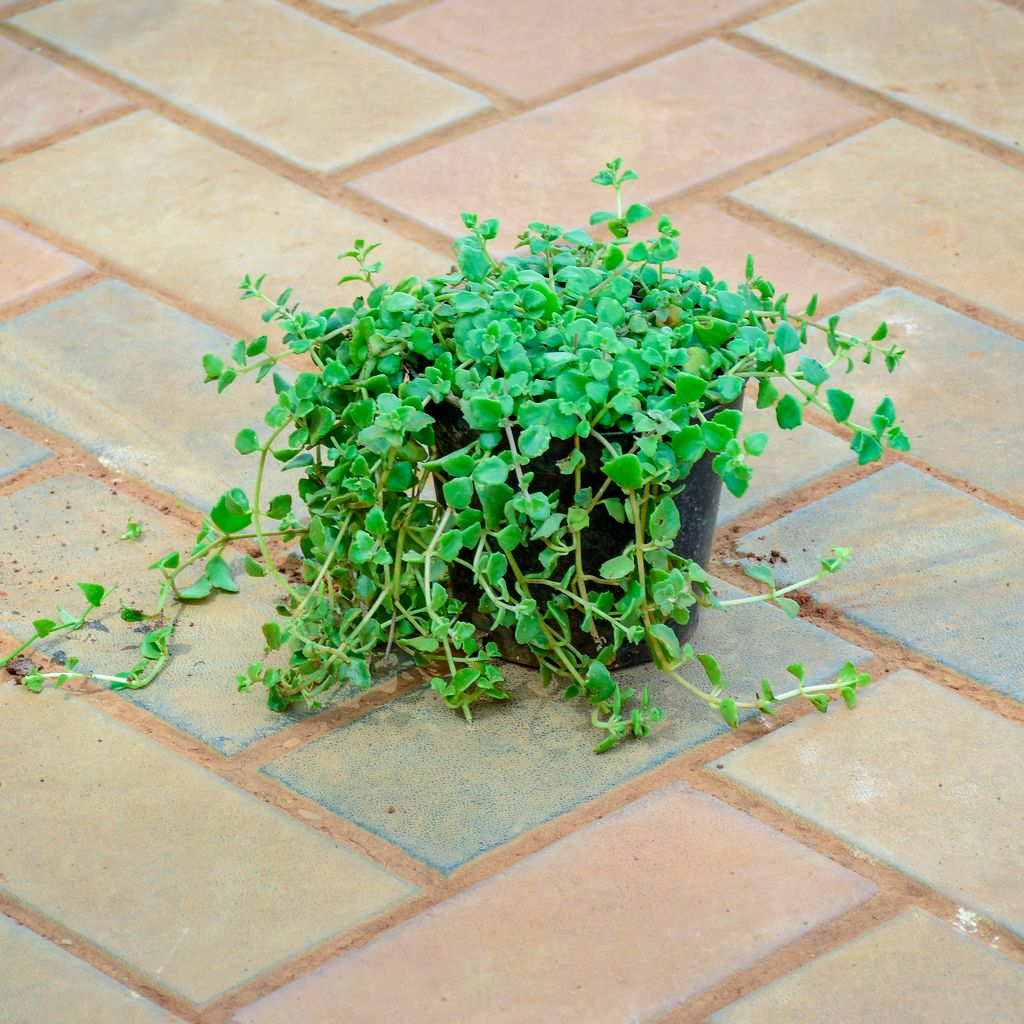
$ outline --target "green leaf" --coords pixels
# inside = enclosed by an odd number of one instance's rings
[[[828,696],[824,693],[814,693],[805,695],[815,708],[822,713],[827,713],[829,702]]]
[[[679,531],[681,525],[679,512],[674,500],[671,496],[666,495],[658,503],[649,517],[648,525],[652,539],[660,543],[669,543],[675,538]]]
[[[264,566],[255,560],[252,556],[246,555],[244,562],[244,568],[246,573],[251,577],[262,577],[266,575],[267,571]]]
[[[210,517],[216,527],[226,534],[231,534],[239,532],[250,526],[252,521],[252,515],[247,496],[240,488],[233,488],[223,494],[211,510]]]
[[[180,552],[176,550],[169,553],[149,566],[149,570],[162,569],[173,570],[177,569],[180,563]]]
[[[458,240],[455,244],[455,248],[458,264],[464,276],[469,280],[475,282],[482,282],[492,267],[479,241],[474,236],[468,236]]]
[[[738,715],[736,703],[732,698],[723,698],[719,704],[719,711],[723,719],[729,727],[734,729],[738,727]]]
[[[648,207],[639,203],[634,203],[629,206],[626,211],[625,216],[626,221],[631,224],[644,220],[652,215],[652,210]]]
[[[550,432],[545,426],[538,424],[526,428],[520,436],[518,446],[520,453],[528,458],[535,458],[545,453],[550,446],[551,436]]]
[[[367,514],[365,520],[365,526],[367,531],[372,535],[376,537],[384,535],[388,529],[388,523],[383,511],[379,506],[374,506]]]
[[[744,568],[744,572],[750,577],[772,588],[776,587],[774,574],[769,566],[762,564],[753,564]]]
[[[717,660],[712,656],[708,654],[697,654],[696,657],[703,667],[713,687],[720,688],[726,685],[724,681],[722,670]]]
[[[250,428],[243,428],[237,435],[235,439],[235,446],[237,451],[241,454],[245,455],[259,450],[260,446],[258,438],[254,429]]]
[[[818,360],[805,356],[800,358],[799,363],[799,368],[805,380],[813,386],[818,386],[824,383],[828,380],[830,375],[823,365]]]
[[[473,494],[473,481],[467,478],[456,478],[444,484],[442,488],[444,499],[451,508],[458,509],[466,508],[470,504]]]
[[[744,448],[747,453],[752,456],[760,456],[765,450],[770,436],[764,432],[757,432],[747,436],[743,442]]]
[[[857,695],[854,687],[850,686],[841,688],[840,693],[848,708],[852,709],[856,706],[857,700]]]
[[[208,382],[219,379],[224,371],[224,365],[221,358],[212,354],[205,354],[202,359],[202,363],[205,374],[205,382]]]
[[[636,564],[631,555],[620,555],[605,561],[601,566],[599,572],[603,579],[613,581],[621,579],[635,570]]]
[[[58,624],[52,620],[45,619],[34,620],[32,624],[38,638],[43,639],[56,629]]]
[[[217,555],[209,560],[206,565],[205,574],[214,588],[229,593],[237,593],[239,589],[228,565],[221,555]]]
[[[787,321],[782,320],[777,325],[774,334],[774,339],[775,343],[782,352],[786,354],[791,354],[799,350],[801,346],[800,335],[792,325]]]
[[[883,454],[883,447],[874,436],[864,431],[857,431],[852,438],[850,448],[858,454],[858,465],[868,464],[880,458]]]
[[[688,404],[696,401],[702,397],[707,390],[709,384],[697,375],[681,372],[676,375],[674,386],[674,392],[679,399]]]
[[[263,624],[262,629],[263,634],[268,647],[272,650],[278,650],[282,644],[282,632],[279,624],[274,622]]]
[[[802,422],[802,408],[799,402],[791,394],[786,394],[781,398],[776,407],[776,419],[780,429],[794,429],[800,426]]]
[[[490,486],[502,484],[506,481],[510,471],[508,464],[499,456],[491,456],[482,460],[473,471],[473,478],[476,483],[485,486]]]
[[[663,662],[667,665],[675,665],[680,659],[680,647],[678,638],[673,630],[667,625],[663,623],[658,623],[651,626],[647,629],[649,640],[652,638],[664,654]]]
[[[625,257],[622,249],[615,245],[610,245],[607,250],[602,264],[604,269],[611,271],[623,264]]]
[[[625,490],[643,487],[644,478],[641,463],[635,454],[626,454],[612,459],[604,463],[602,467],[605,474]]]
[[[826,393],[827,402],[837,423],[846,422],[851,414],[855,403],[854,398],[847,392],[837,389],[828,389]]]
[[[283,519],[291,510],[292,506],[292,495],[288,494],[276,495],[270,502],[267,511],[268,517],[277,520]]]
[[[800,611],[800,607],[797,601],[788,597],[783,596],[775,598],[775,602],[787,616],[792,619],[799,617]]]
[[[96,583],[82,582],[78,582],[77,585],[85,597],[90,607],[99,607],[106,595],[106,589],[101,585]]]
[[[494,398],[486,397],[472,397],[464,405],[464,412],[469,426],[475,430],[486,431],[496,430],[500,427],[504,418],[500,401]]]
[[[178,590],[178,597],[182,600],[199,600],[208,597],[212,589],[212,583],[208,577],[205,575],[198,579],[195,583],[188,587]]]

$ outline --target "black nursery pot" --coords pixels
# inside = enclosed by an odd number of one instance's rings
[[[706,453],[693,467],[680,494],[675,499],[681,525],[673,546],[673,552],[706,568],[710,558],[722,488],[721,478],[712,470],[713,453]],[[486,616],[475,611],[483,594],[467,568],[452,564],[450,571],[451,596],[465,602],[473,620],[497,645],[504,660],[535,668],[538,662],[528,647],[516,642],[512,627],[491,628]],[[634,539],[634,525],[615,521],[601,505],[592,512],[581,559],[586,573],[597,576],[604,561],[621,554],[625,546]],[[559,492],[559,510],[571,508],[575,491],[574,477],[561,473],[555,464],[572,453],[572,442],[554,439],[546,454],[530,462],[530,471],[535,474],[533,488],[547,493]],[[435,438],[440,455],[465,447],[480,435],[466,424],[459,408],[448,401],[432,405],[428,410],[435,418]],[[581,451],[586,460],[581,470],[581,486],[598,490],[607,479],[600,468],[602,445],[592,437],[581,440]],[[624,667],[650,663],[653,659],[646,642],[623,644],[612,666]],[[592,635],[582,629],[582,615],[571,611],[569,615],[574,646],[586,653],[595,656],[599,648]],[[540,570],[539,553],[544,548],[540,543],[520,549],[515,558],[526,574]],[[696,629],[699,607],[693,604],[687,624],[669,623],[682,643],[688,640]],[[609,441],[622,443],[624,451],[631,446],[631,435],[613,432],[604,435]],[[598,627],[605,643],[611,642],[611,631]],[[742,398],[729,407],[738,408]]]

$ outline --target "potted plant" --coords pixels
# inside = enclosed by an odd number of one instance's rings
[[[263,293],[263,278],[245,278],[242,297],[267,303],[263,318],[283,329],[283,346],[272,352],[266,337],[236,343],[229,361],[205,356],[206,379],[222,390],[244,375],[272,376],[276,393],[262,441],[251,426],[237,434],[236,448],[259,461],[253,499],[235,488],[218,500],[187,557],[174,551],[153,566],[163,580],[156,615],[163,616],[169,599],[190,602],[236,586],[222,554],[238,538],[255,540],[263,559],[246,558],[248,573],[276,573],[286,594],[277,621],[263,625],[268,661],[250,665],[239,685],[264,684],[272,709],[316,700],[339,682],[369,686],[374,654],[401,650],[432,671],[431,685],[446,704],[469,717],[477,700],[505,700],[501,658],[537,665],[544,679],[591,707],[601,752],[628,736],[644,737],[661,715],[647,690],[638,695],[615,681],[614,668],[649,659],[735,726],[744,707],[770,712],[777,701],[802,695],[824,712],[834,690],[851,705],[868,677],[847,664],[834,682],[805,687],[799,665],[795,689],[775,694],[767,680],[751,702],[733,699],[712,653],[695,654],[689,642],[698,611],[737,603],[716,598],[706,572],[721,485],[741,496],[768,438],[763,432],[742,436],[743,399],[773,409],[782,430],[798,428],[809,405],[846,427],[862,465],[909,444],[888,399],[862,422],[852,420],[854,401],[833,379],[878,354],[893,371],[903,352],[883,345],[885,324],[868,340],[839,332],[836,318],[815,322],[816,299],[796,315],[748,258],[745,280],[732,288],[707,270],[676,270],[679,231],[640,203],[623,208],[622,187],[635,175],[615,159],[592,180],[612,191],[615,209],[591,216],[602,235],[533,222],[517,239],[516,254],[499,260],[489,249],[499,223],[463,214],[467,234],[455,243],[456,266],[443,276],[378,285],[374,246],[358,240],[348,253],[365,293],[350,305],[311,312],[291,303],[291,288],[275,299]],[[172,624],[161,618],[136,668],[111,679],[114,686],[146,685],[164,663]],[[288,495],[265,496],[265,470],[271,458],[302,474],[297,488],[309,516],[301,522]],[[290,580],[275,567],[266,543],[272,535],[299,540],[303,580]],[[778,590],[767,566],[747,570],[767,588],[760,596],[795,617],[799,605],[787,594],[812,580]],[[286,354],[306,355],[314,368],[287,380],[275,367]],[[710,683],[696,688],[678,670],[696,656]],[[840,569],[850,552],[833,548],[814,579]],[[817,360],[804,349],[810,332],[821,332],[830,355]],[[137,609],[122,609],[126,619],[147,617]]]

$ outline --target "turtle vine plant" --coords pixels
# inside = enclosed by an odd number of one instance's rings
[[[681,524],[676,502],[696,466],[707,460],[732,494],[742,495],[769,437],[760,431],[740,438],[744,389],[761,409],[773,407],[779,428],[798,429],[809,406],[846,428],[861,465],[909,444],[889,400],[855,421],[853,399],[834,379],[878,357],[893,371],[903,352],[885,344],[885,324],[868,339],[839,332],[837,316],[816,322],[816,297],[799,313],[747,262],[745,280],[731,287],[707,270],[676,269],[679,230],[638,202],[623,208],[622,185],[636,176],[615,159],[592,179],[612,193],[615,209],[592,214],[597,233],[534,222],[518,237],[515,254],[501,259],[490,251],[499,222],[462,214],[467,234],[455,243],[456,265],[445,275],[378,284],[377,246],[358,240],[348,253],[363,293],[350,304],[312,312],[292,303],[290,288],[274,299],[264,291],[264,277],[244,278],[241,297],[266,304],[263,320],[283,330],[283,345],[272,347],[266,336],[236,342],[229,357],[205,356],[205,379],[222,391],[242,376],[272,377],[276,397],[265,418],[266,436],[247,426],[236,437],[237,450],[258,460],[254,492],[231,489],[213,506],[189,555],[172,552],[152,566],[162,579],[156,615],[165,616],[169,598],[183,603],[237,588],[224,556],[237,539],[255,540],[263,559],[245,558],[249,574],[274,573],[285,593],[275,621],[264,624],[265,656],[239,677],[239,687],[266,686],[270,707],[283,712],[296,701],[311,704],[339,683],[369,686],[374,653],[400,650],[433,671],[431,685],[445,704],[470,716],[474,703],[507,698],[495,633],[504,629],[533,656],[544,680],[589,707],[602,752],[628,736],[643,737],[662,716],[647,689],[636,695],[609,671],[624,646],[645,642],[656,665],[734,726],[745,708],[771,713],[776,702],[802,696],[823,712],[834,690],[851,706],[868,678],[848,663],[831,682],[807,685],[802,665],[789,666],[794,682],[783,692],[764,679],[752,700],[737,699],[712,653],[696,653],[677,635],[696,605],[722,609],[764,599],[794,617],[800,609],[789,593],[843,567],[850,551],[834,548],[812,578],[781,588],[763,563],[746,570],[765,590],[756,596],[719,600],[702,565],[673,549]],[[628,528],[628,540],[595,568],[588,557],[598,515]],[[166,660],[170,625],[163,624],[137,668],[111,685],[144,685]],[[307,511],[301,520],[288,494],[266,496],[270,460],[302,475],[296,487]],[[297,582],[276,569],[268,537],[299,539],[303,578]],[[704,667],[708,685],[698,687],[679,671],[694,658]],[[313,369],[294,375],[277,364],[288,355],[306,356]],[[805,349],[810,332],[821,332],[829,353],[818,360]],[[564,485],[550,487],[552,470]]]

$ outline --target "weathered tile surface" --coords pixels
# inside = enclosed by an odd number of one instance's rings
[[[882,320],[888,323],[888,339],[907,351],[896,372],[888,375],[882,362],[857,367],[856,374],[842,378],[841,386],[855,396],[858,402],[854,418],[866,416],[888,394],[893,400],[912,442],[912,454],[939,469],[1015,501],[1024,501],[1024,462],[1018,445],[1024,433],[1024,408],[1017,398],[1015,383],[1024,380],[1024,344],[1019,340],[899,288],[892,288],[843,311],[841,327],[864,337]]]
[[[905,669],[864,690],[859,707],[850,715],[807,716],[716,761],[729,777],[869,853],[1024,936],[1024,876],[1019,869],[1024,853],[1024,782],[1014,767],[1024,763],[1024,730],[914,672]]]
[[[10,431],[0,428],[0,480],[24,469],[50,456],[50,451],[19,435]]]
[[[853,548],[854,558],[845,570],[807,588],[810,594],[837,607],[853,620],[1017,699],[1024,700],[1024,522],[907,466],[895,464],[737,541],[740,552],[766,555],[774,548],[788,557],[788,563],[776,565],[776,578],[788,584],[814,574],[818,555],[836,544]]]
[[[1024,17],[1009,6],[988,0],[904,0],[896,5],[882,0],[807,0],[745,27],[744,33],[837,75],[1010,146],[1024,148],[1024,77],[1021,73],[1021,54],[1024,49]],[[955,66],[947,63],[952,53],[959,55]]]
[[[0,851],[4,867],[0,889],[107,951],[163,987],[199,1005],[396,903],[414,890],[408,883],[91,708],[85,700],[50,691],[37,695],[10,684],[0,687],[0,707],[5,725],[0,744]]]
[[[16,25],[178,105],[306,167],[323,171],[343,166],[485,108],[486,100],[470,91],[273,0],[60,0],[12,19]]]
[[[990,1024],[1017,1024],[1024,1001],[1024,967],[981,944],[916,908],[869,932],[710,1017],[709,1024],[859,1024],[963,1024],[968,1021]]]
[[[5,1024],[82,1024],[86,1022],[107,1022],[111,1024],[180,1024],[177,1018],[67,952],[0,914],[0,1019]]]
[[[679,264],[689,267],[707,266],[720,278],[734,285],[743,279],[748,254],[754,256],[756,273],[772,281],[780,292],[786,292],[791,296],[790,309],[803,309],[814,292],[819,295],[819,309],[829,308],[849,292],[865,283],[862,279],[838,267],[819,256],[814,256],[744,222],[703,204],[694,204],[684,199],[659,203],[654,213],[668,215],[681,232]]]
[[[243,486],[250,494],[257,468],[254,455],[244,459],[234,448],[234,437],[243,426],[252,426],[264,437],[263,415],[274,402],[273,388],[242,379],[218,396],[214,385],[203,383],[202,355],[211,352],[221,355],[229,366],[231,338],[121,282],[108,281],[36,309],[0,325],[0,359],[10,372],[0,379],[0,400],[32,419],[75,440],[96,453],[106,466],[130,472],[198,507],[208,510],[228,487]],[[274,461],[266,480],[269,495],[295,488],[296,473],[282,473]]]
[[[461,233],[459,214],[463,209],[502,219],[508,244],[528,222],[541,220],[569,227],[586,225],[591,211],[603,208],[611,198],[589,180],[615,154],[624,154],[641,179],[627,190],[631,201],[659,199],[807,139],[858,120],[865,112],[847,100],[714,40],[673,54],[543,107],[403,161],[384,170],[356,179],[354,187],[448,234]],[[713,115],[714,131],[708,131],[708,117]]]
[[[0,37],[0,148],[13,148],[39,140],[95,116],[127,105],[122,98],[102,87],[5,39]]]
[[[94,481],[63,476],[19,491],[0,500],[0,564],[4,565],[0,627],[12,637],[28,638],[33,620],[52,616],[57,602],[76,612],[85,605],[74,583],[80,580],[120,585],[109,606],[79,632],[54,634],[40,646],[60,661],[76,655],[85,669],[112,674],[127,670],[136,662],[143,624],[122,623],[117,613],[119,599],[134,607],[153,608],[157,594],[157,576],[145,568],[171,549],[189,549],[194,536]],[[121,694],[225,755],[235,754],[256,740],[287,727],[305,714],[299,708],[284,715],[267,709],[264,692],[238,693],[234,677],[263,652],[260,624],[274,619],[274,606],[281,594],[272,577],[247,578],[233,565],[242,593],[222,595],[183,610],[171,649],[174,657],[150,688]],[[143,537],[136,542],[118,539],[130,513],[143,525]],[[352,695],[331,691],[325,704]]]
[[[357,237],[384,241],[380,252],[388,279],[443,271],[451,263],[373,223],[147,111],[135,114],[0,167],[0,201],[159,288],[252,336],[265,332],[256,302],[239,303],[238,283],[245,273],[269,273],[266,287],[275,295],[287,285],[296,285],[295,298],[316,310],[352,295],[335,284],[343,271],[336,257]]]
[[[5,222],[0,221],[0,307],[7,303],[28,297],[41,289],[62,283],[80,275],[87,269],[82,262]]]
[[[773,410],[758,410],[753,400],[748,398],[744,407],[743,433],[768,432],[769,442],[765,454],[749,460],[755,471],[750,486],[742,497],[736,498],[723,488],[718,522],[727,522],[759,506],[809,484],[831,472],[855,464],[856,457],[843,440],[806,423],[797,431],[783,431],[778,428]]]
[[[816,235],[1013,318],[1024,319],[1024,307],[1015,260],[1008,255],[1024,249],[1024,172],[974,151],[898,121],[887,121],[734,191],[735,198]]]
[[[556,6],[542,0],[521,0],[515,5],[515,18],[508,18],[508,6],[501,0],[445,0],[389,22],[377,30],[380,35],[464,73],[474,79],[524,101],[534,100],[696,34],[759,5],[760,0],[729,0],[711,5],[691,5],[684,16],[675,0],[562,0]]]
[[[664,673],[650,666],[621,671],[620,677],[638,690],[649,684],[656,704],[665,708],[666,718],[645,741],[625,744],[596,758],[590,751],[601,736],[592,728],[586,708],[542,687],[534,673],[508,665],[509,682],[517,686],[513,700],[476,708],[472,725],[444,707],[430,689],[419,690],[272,762],[265,771],[299,792],[446,872],[726,729],[720,717]],[[821,682],[846,661],[867,657],[863,651],[803,622],[791,622],[775,609],[754,605],[703,616],[694,640],[695,650],[715,653],[738,695],[751,696],[763,675],[778,679],[793,660],[806,660],[810,674]],[[700,667],[687,666],[683,674],[696,685],[708,685]],[[718,589],[723,598],[740,594],[723,583]],[[471,816],[462,812],[468,803],[475,809]]]
[[[349,1024],[414,1020],[421,1024],[551,1024],[569,1021],[609,1024],[646,1021],[869,896],[872,884],[718,801],[675,782],[546,849],[500,875],[384,934],[368,947],[334,961],[235,1015],[236,1024],[326,1024],[337,1020],[337,1007],[344,1006]],[[785,867],[786,885],[753,884],[768,863]]]

